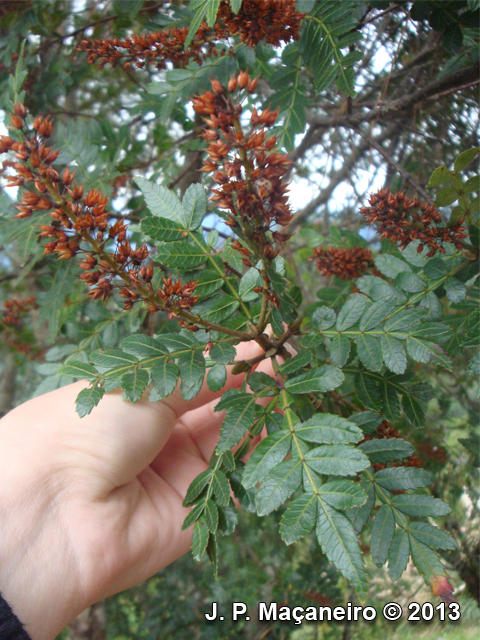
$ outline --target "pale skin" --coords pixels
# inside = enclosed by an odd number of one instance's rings
[[[51,640],[84,609],[95,602],[140,583],[186,553],[190,548],[192,529],[181,531],[182,522],[189,511],[181,505],[190,482],[208,466],[208,461],[217,443],[224,414],[212,412],[224,390],[241,386],[243,375],[232,375],[229,370],[226,387],[219,393],[212,393],[205,384],[195,400],[186,403],[178,389],[162,402],[150,403],[147,396],[134,405],[123,401],[121,393],[108,393],[88,417],[80,419],[75,412],[75,398],[86,382],[76,383],[32,400],[16,408],[0,421],[0,591],[34,640]],[[263,352],[254,342],[237,346],[237,359],[253,358]],[[272,373],[266,360],[258,369]]]

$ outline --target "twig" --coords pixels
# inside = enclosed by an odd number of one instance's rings
[[[398,173],[402,175],[407,182],[427,201],[429,201],[431,197],[428,193],[412,176],[404,167],[400,164],[374,139],[369,135],[362,131],[360,127],[356,127],[356,130],[364,140],[368,142],[371,146],[377,150],[380,154],[389,164],[395,168]]]

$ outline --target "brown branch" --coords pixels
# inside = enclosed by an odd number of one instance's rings
[[[371,141],[364,140],[364,142],[360,143],[345,160],[341,168],[330,175],[330,183],[326,188],[321,190],[319,194],[311,202],[298,212],[289,224],[287,232],[290,233],[320,206],[328,202],[333,192],[342,181],[345,180],[359,159],[364,156],[372,146]],[[396,123],[383,131],[381,135],[376,140],[377,144],[389,138],[396,132],[400,125]]]
[[[439,96],[461,90],[473,82],[478,80],[479,65],[475,64],[455,72],[439,80],[435,80],[417,91],[391,101],[381,103],[375,108],[366,113],[364,111],[351,114],[341,113],[331,116],[325,116],[307,112],[307,120],[313,127],[324,130],[341,126],[351,128],[355,128],[362,123],[369,122],[388,115],[401,112],[408,112],[419,107],[419,104],[435,96]],[[353,109],[357,106],[353,103]]]
[[[431,197],[429,193],[421,186],[405,168],[392,157],[382,145],[368,134],[363,131],[357,126],[356,130],[363,139],[371,146],[377,150],[380,154],[417,192],[421,197],[427,201],[429,201]]]

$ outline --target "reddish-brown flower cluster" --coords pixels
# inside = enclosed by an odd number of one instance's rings
[[[184,45],[188,32],[188,27],[171,29],[139,35],[134,35],[121,40],[117,38],[98,40],[82,39],[79,49],[87,52],[89,65],[98,61],[98,65],[101,69],[107,63],[113,66],[122,63],[125,69],[129,69],[133,65],[138,68],[142,68],[151,63],[155,63],[158,69],[166,69],[166,61],[170,61],[177,66],[185,64],[192,60],[199,64],[209,56],[216,51],[215,46],[209,39],[214,33],[204,21],[188,49],[184,51]]]
[[[169,318],[179,317],[175,309],[189,310],[195,305],[198,300],[198,296],[193,295],[197,286],[197,281],[187,282],[184,286],[179,278],[174,282],[171,275],[169,278],[163,278],[163,286],[157,290],[157,293],[164,303],[166,309],[169,309]],[[181,318],[178,323],[188,328],[189,325]]]
[[[238,93],[245,95],[254,91],[257,83],[257,79],[251,79],[247,72],[242,72],[236,77],[231,78],[226,89],[216,80],[212,80],[212,90],[193,98],[194,110],[204,115],[207,126],[203,136],[209,143],[207,151],[208,156],[201,171],[213,173],[213,179],[219,186],[213,190],[212,200],[221,208],[231,211],[226,224],[242,233],[245,240],[261,255],[270,260],[276,258],[283,243],[289,236],[275,229],[276,225],[287,226],[293,217],[288,203],[287,186],[282,180],[292,163],[285,154],[272,151],[276,143],[276,136],[267,137],[266,129],[274,125],[279,111],[272,111],[268,108],[259,114],[255,107],[251,115],[249,131],[245,134],[240,123],[243,108],[239,97],[235,100],[227,94]],[[239,244],[234,246],[243,256],[245,266],[251,266],[250,252]]]
[[[124,309],[129,309],[139,300],[146,301],[151,312],[161,309],[169,310],[171,315],[176,311],[190,308],[198,299],[191,295],[197,283],[188,283],[179,294],[166,299],[164,290],[155,292],[151,283],[154,273],[153,267],[145,264],[150,252],[146,246],[132,247],[127,237],[127,226],[124,219],[111,223],[112,214],[107,210],[107,198],[98,190],[92,188],[85,195],[83,186],[74,181],[75,175],[66,167],[61,178],[52,165],[59,153],[46,146],[45,141],[51,134],[53,125],[50,118],[36,117],[33,122],[33,131],[29,131],[26,122],[27,111],[22,104],[17,104],[11,117],[13,126],[21,131],[24,142],[17,142],[8,136],[0,136],[0,153],[13,152],[19,162],[5,161],[3,165],[4,171],[13,169],[15,175],[8,175],[9,185],[28,187],[21,195],[18,218],[26,218],[38,211],[43,213],[48,212],[52,219],[50,225],[40,225],[41,232],[39,236],[48,240],[44,246],[45,254],[57,253],[58,259],[70,259],[79,254],[83,254],[79,266],[84,271],[79,278],[91,287],[89,294],[95,299],[105,300],[115,289],[124,300]],[[107,247],[113,240],[115,244],[113,253]],[[189,324],[187,328],[197,330]]]
[[[299,35],[301,22],[305,15],[295,10],[296,0],[255,0],[243,0],[241,8],[237,16],[232,12],[229,3],[224,0],[221,4],[217,16],[217,20],[224,25],[230,36],[239,34],[240,40],[251,47],[255,47],[259,42],[263,41],[276,47],[294,40],[298,39]]]
[[[275,46],[288,42],[299,37],[300,24],[305,14],[295,11],[295,0],[244,0],[238,15],[233,14],[228,1],[224,0],[220,5],[215,26],[211,29],[206,22],[202,22],[188,49],[183,48],[190,28],[174,28],[156,32],[132,36],[120,41],[118,38],[98,40],[84,39],[80,45],[80,49],[88,52],[88,61],[91,65],[98,61],[100,68],[109,63],[114,66],[121,62],[127,70],[133,65],[142,69],[146,64],[155,63],[157,68],[164,69],[166,61],[171,61],[174,65],[187,64],[191,59],[200,64],[208,56],[217,52],[214,42],[238,34],[241,40],[253,48],[262,40]]]
[[[435,462],[442,464],[446,463],[448,460],[448,455],[444,448],[438,446],[434,446],[427,442],[419,444],[418,448],[419,452],[426,457]]]
[[[4,306],[6,310],[6,314],[4,315],[3,319],[6,324],[15,325],[20,323],[22,316],[26,315],[30,311],[36,307],[36,300],[35,296],[31,296],[24,300],[20,300],[13,298],[5,301]]]
[[[431,257],[437,252],[446,253],[442,243],[453,243],[458,250],[462,248],[461,242],[467,235],[462,219],[448,227],[443,225],[441,214],[432,204],[420,202],[417,198],[411,198],[402,192],[394,194],[388,189],[383,189],[370,197],[369,201],[370,207],[362,207],[360,211],[370,224],[377,224],[379,233],[382,238],[389,238],[403,249],[407,247],[413,240],[419,240],[418,253],[422,252],[425,245],[429,247],[427,256]]]
[[[352,248],[318,247],[314,249],[314,257],[310,259],[316,259],[317,270],[325,276],[336,276],[344,280],[348,280],[357,278],[364,274],[369,267],[373,267],[373,256],[370,250],[358,247]]]

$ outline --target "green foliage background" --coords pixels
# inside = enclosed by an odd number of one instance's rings
[[[299,40],[279,49],[261,43],[253,50],[236,40],[218,45],[218,56],[179,68],[123,71],[90,67],[77,47],[83,37],[123,36],[175,26],[195,26],[204,18],[212,24],[219,3],[211,0],[188,2],[34,0],[23,12],[0,12],[0,107],[7,111],[20,96],[34,115],[51,113],[55,119],[54,142],[63,149],[58,164],[74,163],[79,181],[112,197],[117,211],[131,220],[132,243],[147,235],[158,248],[157,259],[175,268],[209,266],[200,287],[211,322],[224,323],[236,315],[240,303],[255,309],[254,274],[246,272],[237,290],[208,298],[227,285],[220,262],[206,255],[215,246],[229,265],[243,272],[216,211],[201,222],[207,203],[197,217],[180,220],[201,249],[185,257],[179,237],[164,235],[170,228],[156,206],[154,182],[175,191],[184,201],[196,191],[202,155],[201,123],[188,105],[193,95],[207,89],[212,76],[224,83],[241,68],[263,78],[250,105],[280,107],[279,144],[295,160],[293,194],[310,193],[309,202],[294,203],[296,235],[285,258],[290,299],[303,297],[302,314],[313,319],[302,342],[318,375],[288,381],[292,395],[331,383],[334,367],[346,375],[348,390],[373,414],[380,412],[398,428],[403,438],[425,456],[425,470],[434,474],[433,494],[454,508],[442,525],[459,541],[459,549],[439,548],[460,593],[462,624],[454,627],[419,627],[424,637],[472,638],[478,623],[478,403],[476,399],[478,366],[478,286],[455,250],[427,261],[410,246],[405,252],[367,232],[358,211],[371,191],[383,185],[434,201],[452,219],[468,216],[471,242],[479,246],[479,178],[474,149],[478,147],[478,2],[429,0],[415,2],[298,0],[297,8],[307,14]],[[277,532],[282,513],[259,518],[242,509],[234,537],[220,539],[219,579],[214,582],[208,562],[185,558],[139,587],[108,600],[102,633],[111,640],[197,637],[202,638],[375,638],[385,634],[385,625],[303,625],[244,623],[207,624],[202,616],[212,602],[246,601],[253,609],[260,600],[303,606],[343,602],[357,597],[310,536],[287,548]],[[45,257],[37,238],[38,218],[13,222],[12,194],[2,194],[0,223],[2,300],[35,294],[40,305],[16,337],[41,354],[33,360],[2,344],[1,412],[5,412],[22,401],[71,382],[78,375],[110,374],[112,389],[121,382],[128,399],[135,400],[150,383],[145,369],[134,366],[155,345],[135,342],[131,336],[165,332],[166,317],[153,318],[139,307],[126,313],[113,301],[106,305],[87,302],[73,265]],[[370,247],[379,252],[375,266],[387,280],[368,274],[355,283],[319,276],[310,260],[313,248],[319,246]],[[365,573],[368,604],[431,598],[410,566],[396,583],[390,581],[386,567],[378,570],[369,554]],[[150,375],[159,398],[176,382],[177,373],[164,352],[152,357]],[[203,345],[200,341],[190,363],[181,362],[182,384],[193,393],[204,373]],[[406,300],[424,310],[422,325],[413,318],[396,324]],[[98,398],[95,390],[79,404],[86,413]],[[407,507],[413,516],[425,514],[423,503]],[[226,360],[221,354],[215,359],[219,381]],[[362,551],[371,545],[369,527],[361,537]],[[361,445],[372,462],[385,460],[376,453]],[[413,630],[403,624],[397,637],[410,638]],[[378,543],[371,556],[380,565],[383,553]],[[320,372],[327,349],[333,367]],[[437,502],[430,502],[435,515],[446,515]],[[62,637],[81,637],[74,625]],[[25,39],[24,66],[16,64]],[[372,488],[365,478],[363,486],[368,495]],[[256,505],[267,514],[260,495]]]

